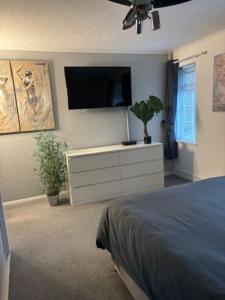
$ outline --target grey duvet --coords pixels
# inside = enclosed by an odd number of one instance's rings
[[[165,189],[161,191],[147,194],[125,197],[121,200],[112,202],[103,212],[100,222],[97,235],[97,247],[108,250],[111,254],[116,263],[120,264],[146,294],[154,300],[218,300],[225,299],[225,176]]]

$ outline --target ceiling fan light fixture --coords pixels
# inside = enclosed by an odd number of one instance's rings
[[[141,34],[143,29],[143,21],[139,19],[137,19],[136,22],[136,26],[137,34]]]
[[[123,28],[124,30],[128,29],[132,27],[136,24],[137,34],[141,34],[142,33],[143,25],[143,21],[147,19],[151,19],[153,31],[161,29],[160,22],[159,12],[152,9],[154,9],[161,8],[175,5],[180,4],[191,1],[193,0],[109,0],[109,1],[131,7],[123,22]]]
[[[159,30],[161,28],[160,21],[159,12],[157,11],[152,11],[151,14],[151,18],[150,16],[152,23],[152,27],[153,31]]]

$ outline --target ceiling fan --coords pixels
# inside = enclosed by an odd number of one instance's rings
[[[143,23],[143,21],[147,19],[151,19],[152,21],[153,30],[157,30],[160,29],[160,20],[159,13],[156,9],[155,11],[154,9],[175,5],[187,2],[192,0],[109,0],[109,1],[131,7],[123,22],[123,30],[129,29],[130,28],[136,24],[137,31],[137,35],[138,34],[142,33]]]

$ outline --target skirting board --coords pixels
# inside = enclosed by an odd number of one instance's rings
[[[165,178],[167,176],[169,176],[174,175],[174,171],[172,170],[168,170],[164,171]]]
[[[22,204],[27,202],[38,201],[42,200],[43,199],[47,198],[47,196],[45,195],[41,195],[33,197],[32,197],[21,199],[15,200],[4,202],[3,201],[3,206],[6,207]]]
[[[6,207],[22,204],[34,201],[41,201],[39,200],[47,199],[47,195],[40,195],[36,196],[22,199],[15,200],[4,202],[3,201],[3,206]],[[62,191],[60,194],[61,195],[69,193],[66,191]]]
[[[164,172],[165,176],[169,176],[173,175],[186,179],[190,181],[197,181],[205,179],[205,178],[200,177],[193,175],[188,174],[184,172],[182,172],[175,170],[168,170]]]
[[[113,261],[113,265],[114,269],[120,277],[131,294],[135,300],[151,300],[150,298],[146,296],[146,295],[142,290],[127,273],[122,267]]]
[[[182,178],[192,181],[197,181],[205,179],[198,176],[188,174],[184,172],[179,172],[181,171],[174,170],[173,173],[173,175],[175,175]]]

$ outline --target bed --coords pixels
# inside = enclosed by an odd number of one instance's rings
[[[219,177],[175,187],[169,188],[153,193],[124,197],[111,203],[103,212],[98,229],[96,243],[98,248],[107,249],[111,254],[117,270],[121,271],[129,280],[134,282],[147,299],[158,300],[218,300],[225,299],[225,177]]]

